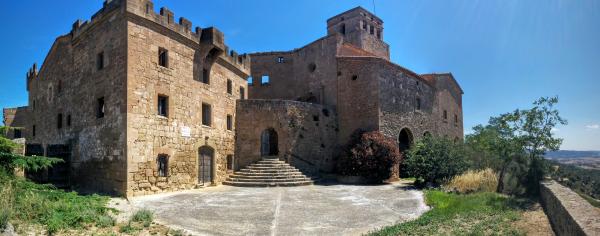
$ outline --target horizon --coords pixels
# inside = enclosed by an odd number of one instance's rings
[[[155,0],[155,11],[164,6],[173,11],[176,18],[184,17],[201,27],[214,26],[224,32],[226,44],[239,53],[291,50],[305,45],[326,35],[326,20],[349,9],[360,6],[374,13],[384,21],[384,39],[390,46],[391,61],[419,74],[448,72],[452,73],[465,92],[463,96],[463,120],[466,136],[474,125],[487,123],[489,117],[519,109],[530,107],[532,102],[542,96],[558,96],[561,115],[569,121],[569,125],[557,127],[553,133],[565,140],[560,150],[587,151],[600,151],[600,98],[596,90],[600,85],[600,80],[594,78],[600,67],[600,28],[593,22],[600,22],[600,2],[588,1],[575,2],[565,1],[523,1],[449,2],[420,1],[416,2],[376,1],[375,10],[371,0],[356,0],[340,2],[322,2],[315,0],[283,3],[275,0],[202,2]],[[7,3],[10,11],[0,17],[5,24],[5,36],[0,47],[8,59],[0,67],[5,85],[0,88],[0,108],[27,106],[27,92],[25,88],[25,73],[34,62],[40,67],[54,40],[70,31],[73,22],[78,19],[89,20],[102,6],[102,1],[85,2],[70,0],[60,5],[53,2],[25,1]]]

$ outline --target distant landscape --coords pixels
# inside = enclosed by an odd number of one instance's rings
[[[586,169],[591,169],[600,170],[600,151],[584,151],[562,150],[557,151],[549,152],[545,155],[546,159],[552,160],[562,164],[574,165]]]

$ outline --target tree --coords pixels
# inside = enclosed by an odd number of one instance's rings
[[[10,140],[0,136],[0,169],[2,169],[7,173],[11,174],[15,168],[21,168],[27,170],[35,171],[46,168],[50,167],[54,164],[64,161],[62,159],[45,157],[37,156],[25,156],[13,153],[13,151],[18,145]]]
[[[426,137],[415,144],[415,146],[408,151],[408,155],[404,163],[404,167],[410,176],[417,178],[417,184],[427,184],[438,185],[454,176],[462,173],[470,166],[464,153],[464,149],[461,144],[455,144],[447,138],[431,137]]]
[[[467,137],[467,143],[470,144],[475,148],[479,148],[494,154],[503,159],[501,168],[498,188],[498,192],[507,192],[504,185],[505,177],[508,174],[516,175],[517,178],[527,182],[522,184],[526,185],[528,193],[534,195],[538,193],[539,189],[539,182],[542,178],[544,173],[544,166],[543,155],[548,151],[558,150],[563,140],[555,137],[552,132],[554,127],[558,125],[566,125],[567,121],[560,116],[558,111],[555,106],[559,101],[557,97],[542,97],[534,102],[532,108],[521,110],[518,109],[512,112],[500,115],[499,117],[492,117],[487,126],[476,126],[474,134]],[[509,169],[521,169],[514,166],[516,165],[527,165],[526,177],[519,173],[510,173]]]
[[[393,139],[387,137],[377,131],[365,132],[359,130],[354,132],[343,153],[338,162],[337,170],[339,174],[351,176],[362,176],[373,182],[379,182],[390,179],[398,168],[397,167],[401,161],[401,156],[398,147]]]

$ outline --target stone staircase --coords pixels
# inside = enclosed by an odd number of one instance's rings
[[[222,184],[241,187],[281,187],[311,185],[315,182],[311,178],[304,175],[299,170],[285,162],[278,159],[275,155],[274,157],[263,157],[263,159],[240,170],[229,176]]]

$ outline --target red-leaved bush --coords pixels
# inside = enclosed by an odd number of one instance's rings
[[[390,179],[394,175],[394,171],[398,171],[398,166],[402,158],[397,145],[394,140],[385,136],[377,131],[366,132],[358,130],[353,133],[350,140],[344,149],[342,154],[338,160],[337,170],[339,174],[349,176],[362,176],[374,182],[379,182]]]

